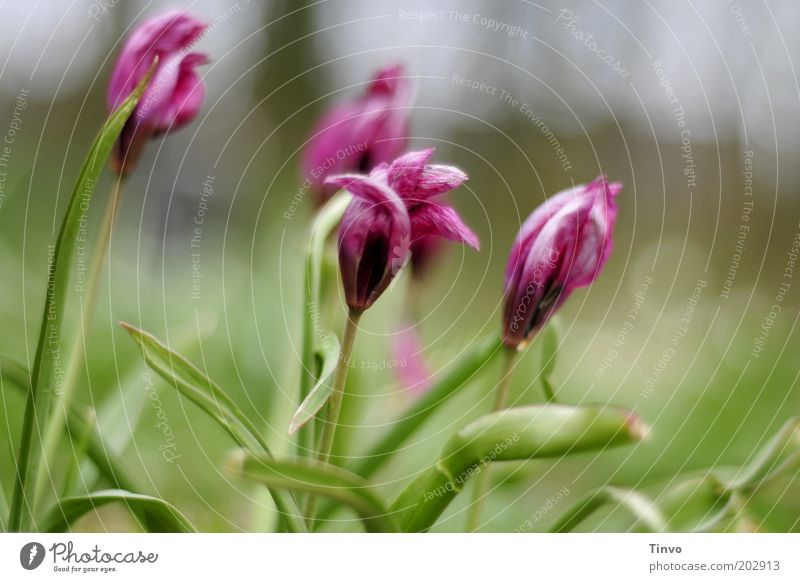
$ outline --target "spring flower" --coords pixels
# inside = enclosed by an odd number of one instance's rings
[[[433,235],[471,246],[477,250],[480,246],[476,235],[465,225],[452,207],[434,202],[433,198],[457,187],[467,179],[467,175],[456,167],[426,163],[435,150],[426,150],[408,153],[394,160],[391,164],[383,163],[374,168],[369,175],[351,174],[333,176],[326,179],[326,184],[347,190],[355,197],[343,216],[339,232],[339,263],[347,302],[352,311],[360,312],[370,307],[383,292],[406,262],[413,242],[420,237]]]
[[[336,190],[325,184],[325,178],[335,174],[356,172],[367,173],[380,163],[391,161],[405,149],[409,133],[411,88],[410,83],[404,76],[404,66],[395,65],[378,71],[363,94],[355,100],[339,104],[325,114],[314,129],[303,156],[302,166],[305,179],[310,183],[319,203],[326,201]]]
[[[206,28],[206,24],[180,11],[171,11],[147,21],[138,27],[128,39],[118,58],[110,81],[107,99],[107,107],[110,112],[120,105],[130,94],[149,69],[156,55],[159,59],[154,75],[132,115],[123,129],[113,156],[114,169],[119,173],[126,174],[132,171],[147,141],[158,134],[177,129],[191,121],[199,113],[204,97],[204,87],[196,71],[197,67],[208,62],[207,55],[189,51]]]
[[[575,289],[589,285],[597,278],[612,250],[612,234],[617,212],[615,198],[622,188],[621,183],[608,183],[603,175],[590,183],[563,191],[549,199],[532,213],[522,226],[513,244],[505,276],[504,339],[506,345],[521,350]]]

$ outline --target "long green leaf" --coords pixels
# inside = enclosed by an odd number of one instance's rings
[[[447,443],[438,461],[425,471],[402,492],[390,509],[399,514],[398,520],[403,531],[410,532],[427,531],[435,522],[462,489],[464,482],[492,462],[560,457],[584,451],[595,450],[636,442],[644,436],[645,429],[630,412],[614,407],[589,405],[573,407],[564,405],[547,404],[507,409],[489,414],[472,423],[454,435]]]
[[[87,513],[107,504],[117,502],[125,504],[139,520],[146,531],[153,532],[183,533],[196,531],[192,525],[175,507],[163,500],[155,497],[133,493],[123,490],[114,489],[95,492],[85,496],[77,496],[60,499],[47,515],[41,524],[40,531],[55,533],[68,531],[74,522]]]
[[[359,477],[343,469],[330,465],[324,465],[288,460],[276,460],[262,454],[257,455],[242,450],[236,452],[231,458],[228,467],[233,474],[263,483],[270,487],[275,487],[327,497],[350,507],[359,515],[368,531],[375,532],[389,532],[398,531],[396,523],[377,496],[371,492],[367,483]]]
[[[332,383],[326,382],[336,369],[340,357],[341,345],[336,335],[330,332],[326,332],[328,340],[324,342],[319,354],[321,362],[321,370],[317,382],[295,413],[289,425],[289,433],[293,434],[311,420],[327,402],[332,392]]]
[[[311,391],[316,377],[318,386],[322,378],[322,374],[317,374],[316,354],[324,350],[320,350],[315,339],[317,329],[321,329],[320,323],[321,315],[321,295],[325,242],[338,224],[351,199],[349,193],[342,191],[320,210],[312,228],[306,259],[305,269],[301,361],[300,392],[300,402],[305,402]],[[297,435],[297,451],[300,456],[308,456],[311,451],[311,431],[303,431]]]
[[[254,451],[262,451],[271,457],[269,448],[258,430],[229,396],[213,381],[184,357],[162,343],[152,335],[122,321],[122,325],[141,348],[146,362],[150,367],[183,395],[196,404],[223,428],[239,446]],[[306,530],[301,511],[293,497],[281,491],[271,490],[272,498],[291,532],[301,532]]]
[[[563,533],[571,531],[601,507],[612,504],[625,507],[648,532],[660,532],[666,530],[666,522],[657,505],[643,494],[633,490],[609,486],[605,486],[591,492],[560,517],[556,523],[551,527],[550,532],[557,533]]]
[[[32,376],[32,388],[26,405],[16,470],[17,474],[9,519],[9,529],[16,531],[28,529],[34,522],[33,510],[36,506],[34,481],[43,449],[42,436],[47,433],[46,426],[60,373],[61,359],[60,353],[67,294],[84,205],[89,203],[97,183],[114,145],[145,89],[156,66],[155,61],[148,72],[133,92],[107,120],[97,136],[85,161],[71,196],[55,247],[50,249],[48,255],[48,279],[43,313]]]

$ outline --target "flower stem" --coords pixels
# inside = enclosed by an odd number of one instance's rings
[[[332,392],[328,403],[327,414],[316,457],[317,461],[321,463],[328,463],[333,449],[334,440],[345,393],[346,384],[354,342],[362,312],[350,310],[345,327],[340,357],[333,382]],[[312,530],[316,506],[316,498],[312,495],[306,503],[305,514],[308,524],[309,530]]]
[[[62,390],[57,394],[52,413],[44,430],[44,444],[43,461],[39,466],[36,479],[34,499],[40,499],[46,481],[45,476],[53,465],[55,451],[62,436],[63,428],[68,416],[80,370],[85,361],[87,337],[91,327],[98,293],[100,278],[107,258],[112,230],[123,192],[124,178],[120,177],[116,179],[105,209],[87,273],[83,290],[84,294],[81,300],[81,327],[68,358]]]
[[[476,486],[468,518],[467,531],[472,532],[479,528],[481,515],[490,480],[490,464],[484,464],[481,469]],[[500,379],[497,386],[492,411],[499,411],[506,407],[513,369],[518,353],[516,349],[506,347],[505,357]]]

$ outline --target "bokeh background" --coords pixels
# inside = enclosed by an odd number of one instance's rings
[[[800,291],[795,262],[800,225],[800,85],[798,78],[800,9],[795,2],[589,1],[389,0],[119,2],[114,1],[0,1],[0,135],[11,139],[0,192],[0,352],[31,362],[43,302],[47,257],[81,162],[105,114],[105,89],[119,44],[134,24],[167,8],[183,7],[213,24],[198,47],[213,59],[203,70],[208,95],[201,116],[188,127],[150,145],[125,194],[77,397],[148,490],[177,505],[202,531],[264,531],[274,518],[268,497],[258,486],[230,479],[222,469],[233,443],[200,412],[154,377],[155,399],[138,351],[116,321],[140,324],[187,355],[228,391],[259,424],[277,451],[292,451],[286,428],[297,397],[303,257],[313,205],[307,197],[286,217],[300,186],[298,159],[313,123],[325,107],[358,94],[376,68],[401,61],[416,84],[411,145],[437,147],[436,160],[463,167],[471,179],[451,200],[483,241],[479,254],[452,246],[423,286],[419,327],[430,367],[444,372],[471,342],[498,331],[505,255],[522,220],[549,195],[604,173],[624,183],[614,253],[599,281],[571,298],[556,321],[562,335],[554,381],[564,402],[611,402],[634,409],[652,427],[650,438],[636,447],[499,468],[485,514],[484,531],[510,531],[537,515],[532,531],[542,530],[586,491],[606,483],[658,492],[680,475],[714,466],[741,465],[800,405],[797,327]],[[338,452],[344,462],[362,452],[414,398],[381,363],[391,359],[390,343],[400,327],[409,278],[402,278],[362,320],[356,351],[356,366],[344,415],[349,428]],[[489,409],[498,371],[483,373],[441,409],[374,480],[389,498],[426,465],[449,434]],[[785,476],[749,502],[729,529],[800,530],[800,481]],[[4,385],[0,405],[0,485],[9,494],[24,402],[18,391]],[[521,359],[513,382],[514,403],[539,402],[539,350],[536,344]],[[117,530],[137,527],[122,508],[109,507],[80,521],[81,530]],[[634,525],[620,512],[602,512],[584,525],[585,530],[627,530]],[[462,495],[435,529],[456,532],[464,527],[468,495]],[[174,436],[175,463],[164,461],[164,434],[154,426],[161,409]],[[98,189],[92,217],[95,226],[114,178],[108,172]],[[344,512],[329,528],[357,532],[359,524]],[[204,210],[200,249],[191,249],[195,216]],[[338,331],[343,311],[339,300],[325,324]],[[211,178],[214,193],[201,208],[203,184]],[[66,462],[73,450],[65,439],[58,462]],[[482,91],[462,85],[461,78],[485,84]]]

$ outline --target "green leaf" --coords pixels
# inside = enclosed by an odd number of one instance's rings
[[[343,469],[330,465],[289,460],[275,460],[263,454],[256,455],[243,450],[236,452],[229,461],[228,468],[233,474],[263,483],[270,487],[289,489],[293,491],[328,497],[351,508],[359,515],[368,531],[375,532],[391,532],[398,531],[394,520],[378,497],[370,491],[368,484],[361,478]]]
[[[183,395],[196,404],[222,427],[239,446],[254,451],[262,451],[271,457],[269,448],[257,429],[230,397],[213,381],[184,357],[162,343],[152,335],[122,321],[120,324],[126,329],[141,348],[146,362],[150,367]],[[289,530],[294,532],[305,531],[302,513],[293,497],[282,492],[270,490],[278,510],[287,524]]]
[[[800,416],[795,416],[786,421],[776,434],[755,453],[751,461],[741,468],[737,475],[725,485],[726,489],[733,490],[751,490],[776,475],[784,474],[800,465]]]
[[[397,514],[402,531],[411,532],[427,531],[462,489],[465,482],[492,462],[553,458],[591,450],[601,451],[607,448],[639,441],[646,433],[642,424],[628,411],[614,407],[591,405],[573,407],[553,403],[501,410],[482,417],[455,434],[447,443],[438,461],[425,471],[402,492],[391,508]]]
[[[320,350],[315,339],[315,331],[321,328],[320,322],[321,316],[321,294],[325,245],[327,239],[339,223],[343,214],[351,200],[350,194],[343,191],[330,200],[319,212],[312,228],[309,245],[306,257],[304,290],[300,388],[300,402],[305,402],[311,392],[317,376],[317,367],[316,354],[326,351],[324,344]],[[298,452],[299,456],[307,456],[312,449],[310,431],[305,431],[297,435]],[[322,379],[322,374],[318,374],[317,387]]]
[[[645,495],[633,490],[609,486],[605,486],[591,492],[560,517],[556,523],[551,527],[550,532],[555,533],[563,533],[571,531],[596,511],[606,505],[618,505],[626,508],[636,519],[638,523],[650,532],[660,532],[666,530],[666,522],[657,505]]]
[[[729,504],[732,498],[732,492],[726,490],[721,481],[713,473],[699,476],[687,478],[670,486],[659,496],[657,503],[666,519],[666,528],[671,531],[684,532],[708,531],[723,520],[728,512]]]
[[[93,428],[90,432],[86,444],[86,453],[88,457],[104,478],[115,488],[135,491],[139,489],[134,480],[128,473],[122,462],[115,453],[106,446],[97,429]],[[23,364],[0,354],[0,374],[3,378],[8,380],[25,394],[30,392],[30,374]],[[86,419],[77,407],[71,406],[67,418],[66,434],[73,440],[87,433]]]
[[[460,359],[455,362],[449,370],[399,417],[391,423],[389,431],[360,458],[360,462],[352,468],[353,472],[365,478],[371,477],[401,448],[403,443],[429,418],[460,389],[486,369],[497,355],[505,352],[502,341],[498,336],[491,336],[472,344]],[[331,515],[336,508],[333,504],[328,503],[319,508],[318,519],[325,519]]]
[[[504,351],[502,341],[494,336],[475,343],[454,366],[392,424],[390,431],[371,448],[362,458],[361,462],[355,467],[354,472],[365,478],[372,476],[430,416],[434,414],[440,406],[484,369],[496,356]]]
[[[117,502],[125,504],[140,521],[143,528],[149,532],[164,532],[175,533],[196,532],[195,528],[191,524],[174,506],[159,498],[133,493],[124,490],[115,489],[95,492],[85,496],[79,496],[64,498],[58,501],[40,525],[40,530],[49,533],[67,532],[76,520],[89,512],[107,504]]]
[[[328,341],[323,342],[322,349],[318,352],[321,363],[321,371],[316,384],[295,413],[289,425],[289,433],[293,434],[311,420],[327,402],[332,392],[332,384],[327,381],[336,369],[341,351],[341,345],[336,335],[326,331]]]
[[[97,136],[85,161],[69,201],[68,209],[61,226],[56,244],[48,253],[48,278],[43,312],[32,376],[32,387],[25,410],[21,440],[17,461],[17,477],[9,517],[9,530],[16,531],[29,529],[33,522],[32,508],[36,507],[34,481],[43,449],[42,435],[47,434],[46,426],[51,412],[51,404],[57,384],[63,322],[66,306],[66,301],[81,219],[85,207],[90,201],[101,173],[116,141],[147,85],[156,66],[155,62],[130,96],[109,117]]]
[[[157,373],[184,396],[191,400],[227,431],[237,444],[245,448],[269,450],[258,430],[224,390],[184,357],[162,343],[152,335],[128,323],[120,322],[121,326],[126,329],[142,350],[146,364]]]

